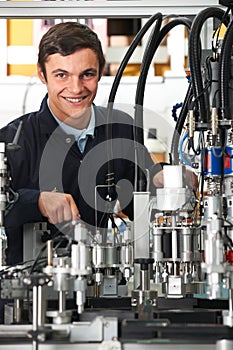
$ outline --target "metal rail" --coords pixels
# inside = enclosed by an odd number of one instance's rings
[[[181,1],[173,0],[164,0],[156,3],[152,0],[140,1],[141,0],[133,1],[82,1],[71,1],[67,0],[63,1],[56,1],[0,1],[0,18],[8,19],[11,18],[29,18],[33,19],[38,18],[102,18],[144,18],[149,17],[153,14],[160,12],[164,15],[172,14],[177,15],[195,15],[203,9],[210,6],[221,7],[218,0],[208,0],[204,1],[198,0],[189,1],[185,0]]]

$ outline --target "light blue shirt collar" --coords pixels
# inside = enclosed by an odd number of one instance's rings
[[[94,136],[95,122],[95,115],[93,105],[91,107],[91,116],[89,124],[87,128],[82,130],[74,128],[66,124],[60,120],[54,115],[49,106],[49,100],[48,102],[48,106],[52,115],[64,132],[69,135],[73,135],[81,152],[83,153],[85,148],[88,136]]]

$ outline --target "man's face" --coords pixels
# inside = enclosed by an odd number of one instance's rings
[[[90,107],[96,95],[100,73],[99,70],[99,64],[96,53],[92,50],[88,48],[78,50],[72,54],[67,56],[63,56],[59,54],[54,54],[49,56],[45,64],[46,74],[46,80],[41,70],[40,66],[38,66],[38,75],[42,82],[47,86],[50,108],[57,118],[70,125],[79,129],[86,128],[89,122],[91,112]]]

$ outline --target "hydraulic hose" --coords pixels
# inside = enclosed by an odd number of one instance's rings
[[[150,40],[147,49],[146,49],[144,54],[142,63],[141,70],[137,86],[135,101],[135,105],[138,106],[143,106],[144,98],[145,86],[149,68],[156,51],[164,38],[170,31],[172,29],[176,26],[179,25],[185,25],[189,30],[191,27],[192,23],[190,19],[183,17],[178,17],[165,25],[161,30],[160,32],[157,40]],[[140,125],[143,123],[136,123],[136,125]],[[141,140],[141,143],[143,143],[143,140]]]
[[[145,158],[143,152],[143,148],[140,148],[140,145],[144,145],[143,122],[143,110],[144,96],[146,81],[148,75],[148,71],[152,60],[160,44],[164,38],[170,31],[172,29],[178,25],[185,25],[189,30],[192,23],[190,19],[185,17],[178,17],[166,24],[161,30],[158,35],[155,28],[148,43],[147,47],[144,53],[140,74],[137,86],[135,101],[135,140],[136,158],[136,163],[140,165],[143,170],[145,167]],[[146,187],[145,177],[139,166],[138,170],[137,181],[137,186],[139,191],[144,191]]]
[[[144,36],[145,34],[155,21],[162,21],[162,13],[157,13],[149,18],[148,20],[140,30],[135,37],[129,48],[126,53],[120,65],[114,80],[110,93],[108,101],[107,112],[107,144],[108,166],[108,172],[106,181],[108,185],[108,199],[110,202],[114,196],[115,198],[115,185],[113,163],[112,138],[112,112],[116,94],[123,72],[136,48]]]
[[[229,89],[229,85],[232,74],[231,73],[231,58],[232,54],[233,36],[233,22],[231,22],[227,29],[226,33],[225,33],[222,45],[220,58],[219,65],[219,77],[220,87],[219,85],[220,91],[220,119],[228,119],[228,120],[232,119],[230,107]]]
[[[203,10],[195,17],[190,31],[189,44],[189,57],[191,77],[192,82],[193,86],[193,92],[195,100],[197,101],[199,113],[199,122],[206,123],[210,112],[206,110],[205,95],[203,85],[202,75],[201,68],[201,58],[200,35],[203,24],[205,23],[207,19],[212,17],[221,20],[223,19],[225,12],[222,10],[214,7],[210,7]]]
[[[162,22],[162,17],[157,22],[152,32],[149,37],[143,57],[141,67],[140,74],[137,86],[136,93],[135,102],[134,125],[134,134],[135,156],[135,163],[137,166],[137,174],[135,182],[135,191],[146,191],[147,184],[146,183],[146,178],[142,169],[145,169],[144,141],[143,113],[143,101],[145,85],[150,65],[155,52],[153,48],[157,48],[158,46],[157,42],[159,37],[160,29]],[[143,97],[140,99],[137,97]]]
[[[124,71],[130,59],[136,48],[148,30],[156,20],[160,20],[162,19],[162,15],[161,13],[157,13],[149,18],[149,19],[140,30],[135,37],[133,41],[127,51],[119,67],[114,80],[113,83],[110,93],[108,101],[108,104],[114,103],[117,90]]]
[[[190,81],[189,85],[184,102],[178,119],[175,128],[172,139],[171,146],[171,161],[173,165],[178,165],[179,163],[179,151],[178,153],[180,136],[186,119],[189,107],[191,97],[193,94],[192,84]]]

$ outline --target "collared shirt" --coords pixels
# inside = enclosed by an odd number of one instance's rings
[[[91,106],[91,116],[89,124],[87,128],[81,130],[79,129],[74,128],[66,124],[56,117],[52,111],[49,105],[49,100],[47,101],[49,109],[54,118],[65,133],[69,135],[73,135],[74,136],[80,151],[83,153],[85,148],[88,137],[89,136],[94,136],[95,122],[95,115],[93,106]]]

